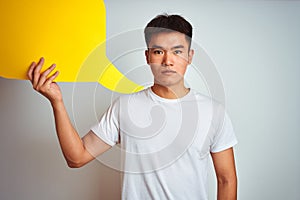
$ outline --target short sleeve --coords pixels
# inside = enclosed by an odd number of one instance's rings
[[[237,144],[237,140],[233,129],[232,123],[227,113],[225,111],[224,119],[221,124],[220,128],[213,141],[211,145],[210,151],[213,153],[219,152],[227,149],[232,147]]]
[[[119,97],[118,99],[114,101],[100,119],[99,123],[93,126],[91,129],[96,135],[106,143],[112,146],[119,142],[119,109]]]

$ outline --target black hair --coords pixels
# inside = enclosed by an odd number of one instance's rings
[[[190,47],[191,43],[193,29],[191,24],[181,16],[179,15],[173,15],[163,14],[157,16],[150,21],[146,26],[144,30],[144,33],[147,46],[148,46],[150,41],[153,34],[155,34],[163,32],[179,32],[185,34],[185,35]]]

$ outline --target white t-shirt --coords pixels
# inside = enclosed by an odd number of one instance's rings
[[[207,200],[207,179],[209,159],[210,152],[218,152],[234,146],[237,142],[232,126],[231,122],[222,105],[203,95],[193,90],[183,97],[178,99],[168,99],[162,98],[157,95],[149,88],[139,92],[119,97],[108,109],[101,118],[100,122],[91,129],[95,134],[108,144],[112,146],[119,142],[123,151],[122,162],[124,172],[122,194],[122,199],[137,200],[159,199],[178,200],[183,200],[187,199],[192,200]]]

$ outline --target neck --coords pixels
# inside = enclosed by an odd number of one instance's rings
[[[186,95],[189,91],[189,89],[184,86],[180,87],[175,87],[175,88],[164,86],[158,84],[154,84],[151,88],[154,93],[159,96],[163,98],[172,99],[177,99],[182,97]]]

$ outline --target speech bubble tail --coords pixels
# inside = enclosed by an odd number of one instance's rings
[[[112,64],[111,64],[107,66],[107,67],[103,72],[100,77],[98,81],[101,85],[113,91],[121,93],[126,94],[137,92],[143,89],[144,89],[144,87],[140,85],[137,84],[129,79],[124,75]]]
[[[122,74],[114,64],[107,58],[106,53],[106,46],[105,42],[104,42],[92,51],[85,60],[81,66],[76,77],[76,82],[97,82],[106,88],[112,91],[125,94],[133,93],[142,90],[144,87],[127,78],[124,74]]]

